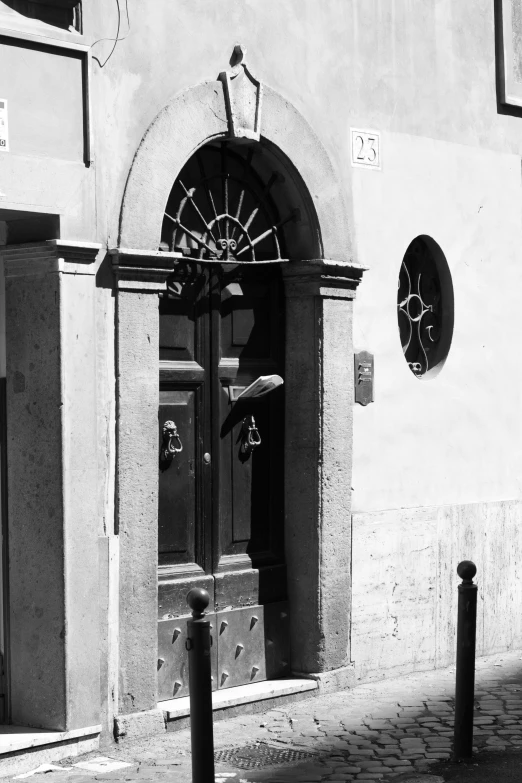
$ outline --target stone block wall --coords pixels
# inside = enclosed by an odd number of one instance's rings
[[[404,672],[447,666],[454,662],[455,652],[458,577],[455,569],[462,559],[472,559],[477,565],[478,602],[477,623],[477,655],[486,655],[522,646],[522,566],[519,555],[522,545],[522,502],[513,500],[494,502],[353,514],[353,559],[352,656],[359,681],[387,676]]]

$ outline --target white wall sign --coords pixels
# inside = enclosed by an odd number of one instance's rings
[[[381,169],[380,133],[375,131],[366,130],[351,128],[351,158],[352,166],[359,166],[368,168]]]
[[[7,103],[8,103],[6,99],[0,99],[0,152],[5,152],[9,151],[8,121],[8,112]]]

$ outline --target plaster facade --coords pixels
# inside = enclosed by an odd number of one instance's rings
[[[500,101],[501,33],[489,1],[329,0],[188,2],[128,3],[128,17],[118,5],[97,0],[83,5],[83,32],[67,32],[0,6],[0,97],[9,100],[10,151],[1,153],[0,233],[7,289],[0,288],[5,327],[0,324],[0,369],[6,378],[4,538],[9,573],[4,582],[7,721],[65,731],[100,725],[103,741],[111,741],[115,719],[127,732],[159,729],[163,724],[157,689],[157,575],[159,298],[179,260],[179,253],[159,252],[163,214],[173,183],[188,159],[204,144],[230,138],[230,121],[221,79],[235,43],[242,42],[250,70],[263,87],[260,145],[284,180],[277,197],[301,211],[281,268],[285,293],[285,534],[292,670],[333,688],[394,672],[447,665],[453,654],[457,562],[470,558],[478,564],[481,653],[520,647],[522,635],[513,585],[518,585],[522,496],[522,365],[513,347],[522,282],[521,110]],[[450,269],[455,299],[453,340],[443,370],[433,379],[416,379],[405,362],[397,324],[397,282],[404,253],[415,236],[429,235],[440,245]],[[352,166],[350,127],[380,131],[381,167],[374,170]],[[375,355],[375,403],[354,406],[353,350]],[[113,41],[119,13],[121,41]]]

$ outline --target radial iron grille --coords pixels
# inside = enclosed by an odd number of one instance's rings
[[[280,215],[274,200],[274,192],[285,179],[279,172],[267,171],[262,152],[255,147],[233,148],[226,142],[204,146],[193,155],[182,169],[171,191],[163,220],[161,249],[180,252],[187,256],[203,260],[242,261],[278,260],[286,256],[284,230],[285,223],[299,219],[299,209],[289,209],[285,215]],[[264,167],[263,175],[258,172]]]
[[[226,749],[215,752],[215,761],[229,764],[240,769],[249,770],[267,766],[287,763],[291,763],[315,758],[315,754],[293,748],[282,748],[271,746],[264,744],[250,745],[239,748]]]

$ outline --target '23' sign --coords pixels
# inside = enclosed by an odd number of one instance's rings
[[[351,128],[351,161],[353,166],[359,166],[373,168],[381,168],[380,133]]]

